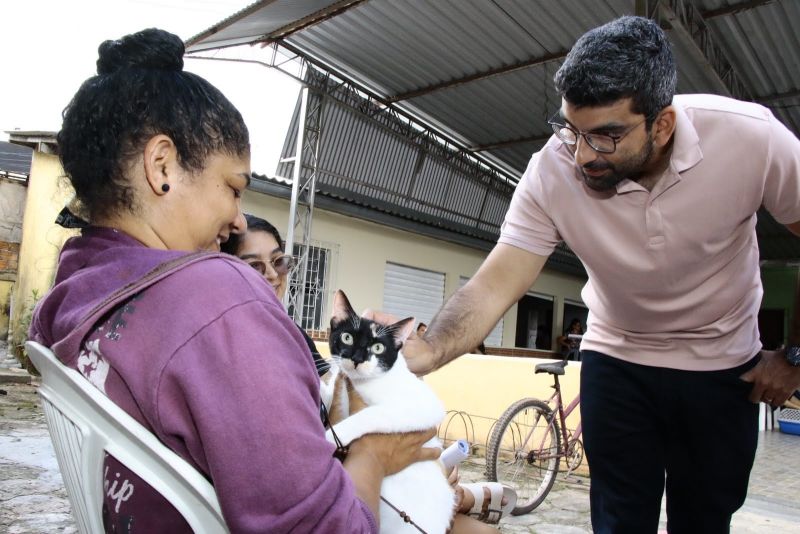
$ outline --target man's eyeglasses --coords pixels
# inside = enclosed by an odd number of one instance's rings
[[[270,265],[275,272],[280,275],[285,275],[294,267],[295,263],[294,257],[288,254],[282,255],[272,259],[268,262],[264,262],[259,260],[248,262],[248,264],[263,275],[265,275],[267,271],[267,265]]]
[[[646,118],[618,134],[600,134],[580,131],[566,124],[560,122],[561,118],[559,114],[555,114],[548,122],[551,126],[555,134],[564,144],[572,146],[576,145],[579,136],[582,136],[588,145],[597,152],[602,153],[611,153],[615,152],[618,142],[641,124],[645,122]]]

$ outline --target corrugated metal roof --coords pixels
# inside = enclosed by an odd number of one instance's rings
[[[715,39],[724,50],[734,69],[751,92],[755,100],[761,101],[775,112],[779,119],[797,134],[800,130],[800,37],[797,32],[797,25],[800,20],[800,1],[777,1],[763,5],[758,8],[713,18],[709,22]],[[705,10],[716,9],[736,2],[714,0],[699,2]],[[795,97],[780,97],[791,94]]]
[[[522,173],[532,153],[542,145],[550,132],[545,120],[560,104],[550,81],[568,49],[583,32],[624,14],[633,14],[637,3],[658,6],[658,15],[673,43],[678,65],[678,92],[725,92],[726,83],[733,94],[741,93],[765,104],[797,135],[800,130],[800,41],[794,28],[800,17],[800,2],[794,0],[668,0],[641,2],[630,0],[386,0],[314,1],[265,0],[257,3],[189,41],[189,52],[247,42],[275,43],[356,84],[386,104],[412,115],[468,153],[477,155],[513,180]],[[447,216],[460,223],[471,220],[472,212],[454,214],[443,188],[458,181],[430,162],[424,171],[434,173],[426,188],[405,203],[430,216]],[[338,186],[357,195],[376,185],[367,163],[337,161]],[[351,152],[345,143],[386,151],[386,145],[363,125],[350,140],[338,139],[343,154],[362,159],[364,152]],[[800,259],[800,243],[782,234],[779,256]],[[394,194],[383,190],[375,198],[383,202],[393,202]],[[404,178],[398,170],[386,184],[401,183]],[[387,161],[399,161],[389,154]],[[493,218],[484,227],[496,224]]]
[[[315,72],[310,72],[309,84],[318,89],[312,93],[310,106],[320,110],[321,127],[318,153],[315,161],[306,154],[301,172],[301,183],[316,171],[316,203],[326,209],[375,221],[377,212],[384,214],[383,223],[433,237],[488,250],[494,245],[513,192],[513,185],[501,182],[485,169],[464,165],[463,157],[442,147],[434,150],[429,145],[430,139],[419,135],[398,117],[372,109],[369,101],[324,76],[313,80]],[[298,99],[283,149],[277,176],[293,176],[298,124],[301,106]],[[583,265],[566,246],[560,245],[548,260],[548,267],[571,274],[585,276]],[[285,180],[254,176],[253,188],[271,187],[266,191],[288,197],[290,187]],[[353,204],[367,209],[353,209]]]
[[[0,171],[28,176],[30,171],[33,149],[8,142],[0,141]]]
[[[489,242],[494,242],[513,191],[513,185],[500,183],[486,170],[458,165],[465,160],[457,152],[431,146],[429,138],[419,135],[400,119],[390,114],[382,114],[379,121],[371,109],[347,88],[327,80],[322,82],[326,91],[314,91],[315,106],[321,105],[319,153],[316,162],[316,185],[318,193],[355,202],[417,221],[421,221]],[[296,153],[296,136],[300,107],[297,103],[282,154],[284,158],[290,158]],[[293,161],[284,161],[278,168],[278,176],[293,176],[294,167]],[[302,172],[303,178],[313,172],[313,162],[306,158]]]

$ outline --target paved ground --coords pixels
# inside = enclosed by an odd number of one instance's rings
[[[3,383],[3,374],[7,372],[0,369],[0,532],[15,534],[59,533],[70,534],[76,532],[36,393],[36,379],[33,384]],[[733,534],[744,534],[800,532],[800,437],[768,431],[761,433],[758,453],[746,505],[734,516],[732,528]],[[588,494],[588,479],[574,476],[567,480],[560,478],[545,502],[531,514],[503,519],[500,530],[505,533],[567,534],[590,533]],[[481,481],[483,468],[479,461],[468,460],[462,469],[462,478],[466,481]]]
[[[759,445],[746,503],[733,517],[731,533],[736,534],[780,534],[800,532],[800,436],[788,435],[775,430],[760,432]],[[573,476],[566,479],[561,475],[545,501],[530,514],[505,518],[501,522],[501,529],[503,533],[560,534],[583,534],[592,532],[589,514],[589,478]],[[481,462],[469,460],[462,469],[462,479],[469,482],[478,481],[483,478],[483,466]],[[662,505],[661,529],[666,533],[666,517]]]
[[[70,509],[37,396],[35,385],[0,383],[0,531],[11,534],[70,533],[77,532],[70,514]]]

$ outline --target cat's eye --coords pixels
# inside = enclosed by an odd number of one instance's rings
[[[381,343],[374,343],[370,348],[371,352],[376,355],[379,355],[385,352],[385,346]]]
[[[345,332],[341,334],[340,339],[343,344],[348,345],[352,345],[353,343],[353,337],[350,333],[346,332]]]

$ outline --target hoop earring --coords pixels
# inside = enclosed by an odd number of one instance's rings
[[[170,186],[168,183],[164,183],[161,187],[162,192],[166,193],[170,190]]]

